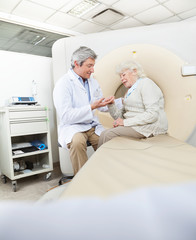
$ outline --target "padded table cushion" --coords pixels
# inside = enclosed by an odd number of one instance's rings
[[[167,135],[159,135],[154,137],[140,140],[122,137],[115,138],[102,145],[91,157],[83,167],[73,179],[66,190],[61,194],[60,199],[78,196],[94,196],[105,197],[117,194],[139,188],[151,186],[157,186],[165,184],[169,184],[182,183],[196,180],[196,148],[181,141]]]

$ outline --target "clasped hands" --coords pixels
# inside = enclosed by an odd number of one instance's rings
[[[113,96],[106,98],[101,98],[95,101],[91,104],[91,109],[94,110],[94,109],[106,106],[106,105],[114,103],[114,101],[115,97]]]
[[[113,123],[113,127],[124,126],[124,123],[122,118],[117,118]]]
[[[116,119],[113,123],[113,127],[124,126],[124,124],[123,119],[120,118]],[[105,101],[109,101],[111,102],[107,104],[115,103],[114,102],[115,97],[113,96],[105,99],[107,100]]]
[[[91,109],[93,110],[100,107],[103,107],[109,104],[113,104],[114,102],[115,97],[113,96],[111,96],[107,98],[102,98],[95,101],[95,102],[91,104]],[[113,122],[113,127],[124,126],[123,119],[119,118],[117,119]]]

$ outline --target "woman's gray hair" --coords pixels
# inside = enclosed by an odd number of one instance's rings
[[[84,62],[85,61],[89,58],[94,59],[94,61],[97,57],[97,56],[93,50],[87,47],[83,46],[80,47],[80,48],[73,52],[71,59],[71,65],[73,69],[75,66],[75,62],[74,64],[75,60],[81,67]]]
[[[146,76],[141,65],[138,62],[134,61],[129,61],[122,63],[116,67],[116,72],[119,74],[123,73],[126,70],[130,70],[132,72],[134,69],[138,71],[137,72],[139,78],[146,77]]]

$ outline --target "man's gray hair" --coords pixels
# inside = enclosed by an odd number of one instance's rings
[[[138,62],[134,61],[129,61],[122,63],[116,67],[116,72],[119,74],[123,73],[126,70],[130,70],[132,72],[134,69],[138,71],[137,72],[139,78],[146,77],[146,76],[141,65]]]
[[[81,67],[84,62],[85,61],[89,58],[94,59],[94,61],[97,57],[97,56],[93,50],[87,47],[83,46],[80,47],[80,48],[73,52],[71,59],[71,65],[73,69],[75,66],[75,62],[74,64],[75,60]]]

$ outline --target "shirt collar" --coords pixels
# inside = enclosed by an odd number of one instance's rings
[[[130,87],[125,97],[126,98],[136,89],[138,85],[140,80],[142,79],[140,78],[138,79],[137,80],[134,84],[133,84],[131,88]]]
[[[70,69],[76,78],[77,76],[77,80],[78,78],[81,82],[81,79],[83,82],[83,79],[72,69],[74,68],[70,68]],[[85,81],[87,80],[86,78]]]

